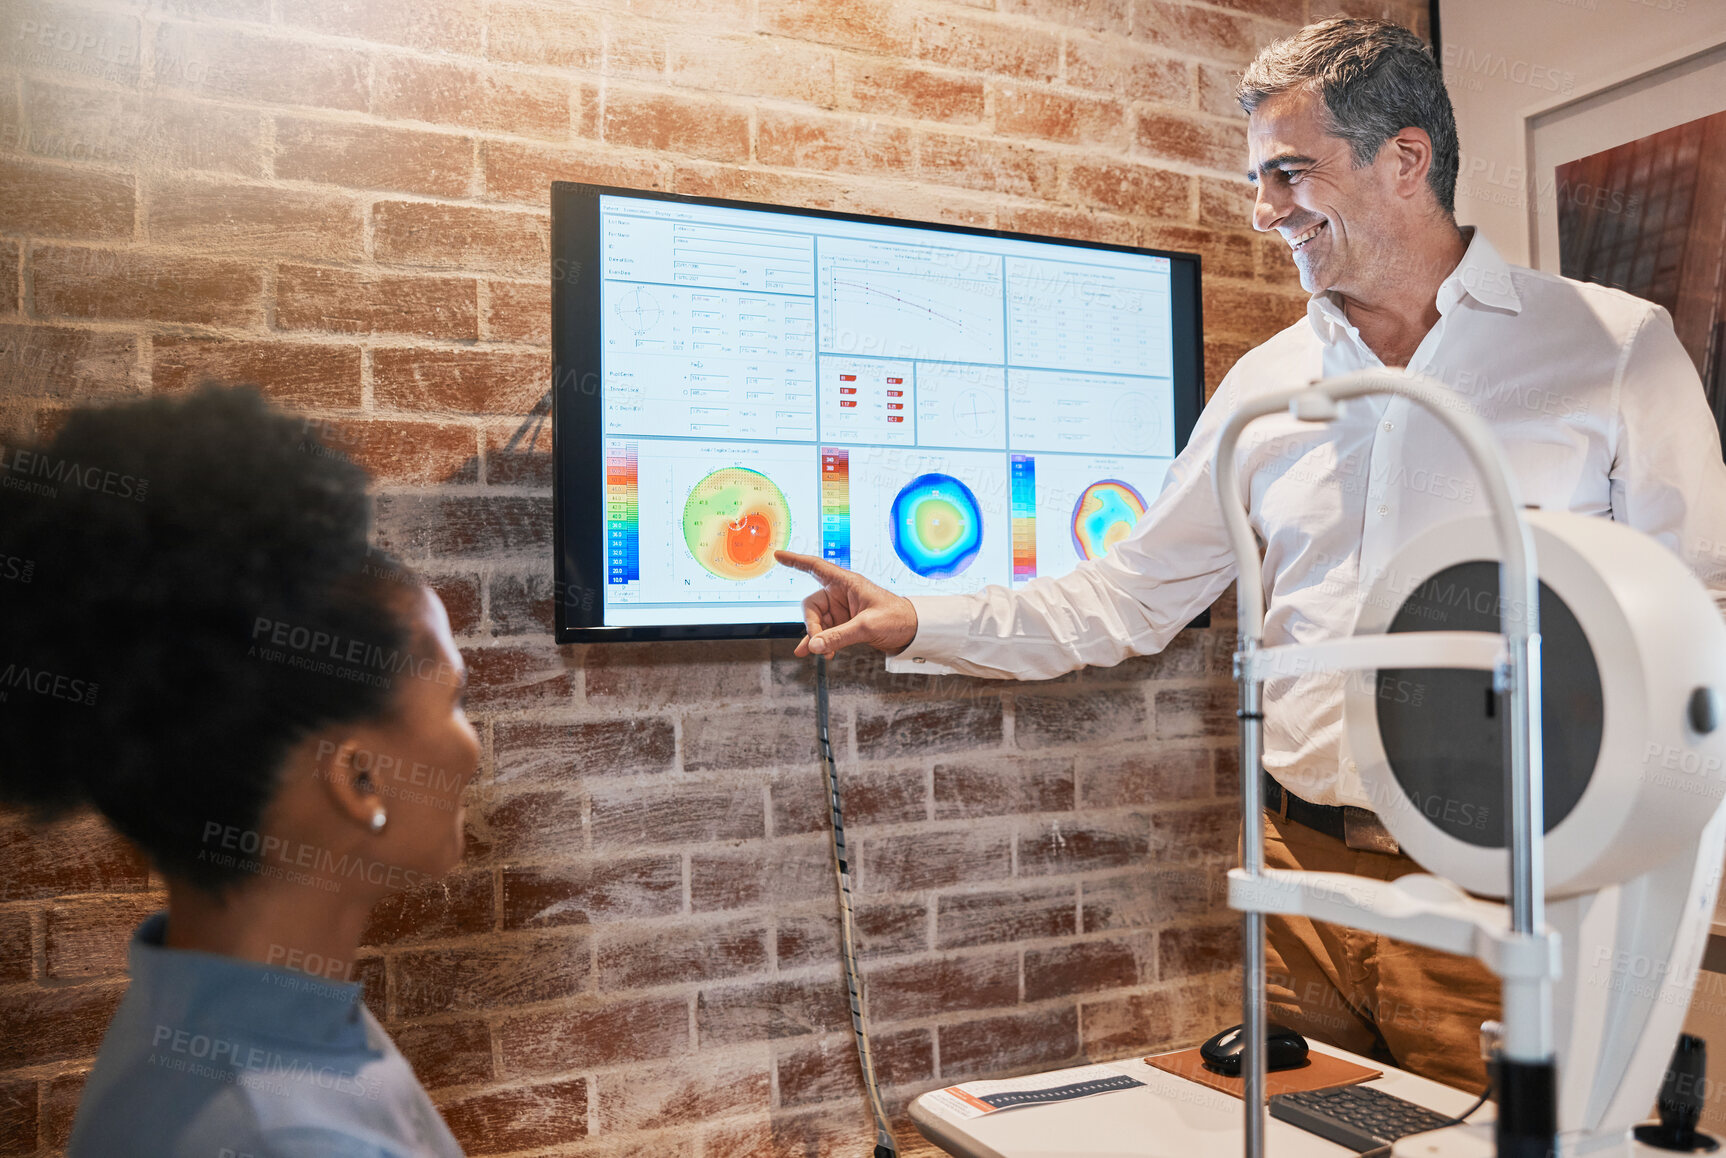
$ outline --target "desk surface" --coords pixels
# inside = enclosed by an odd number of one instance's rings
[[[1096,1095],[1080,1100],[1003,1111],[958,1122],[938,1115],[924,1097],[913,1102],[909,1116],[928,1140],[963,1158],[1220,1158],[1240,1153],[1244,1114],[1239,1099],[1153,1068],[1136,1058],[1105,1064],[1144,1083],[1145,1087]],[[1403,1071],[1386,1069],[1384,1076],[1367,1084],[1447,1114],[1458,1114],[1472,1105],[1475,1096]],[[1281,1121],[1269,1119],[1266,1152],[1276,1158],[1343,1158],[1355,1152]],[[1380,1069],[1380,1063],[1315,1042],[1312,1049]],[[1491,1122],[1494,1108],[1489,1102],[1470,1121],[1477,1123]]]

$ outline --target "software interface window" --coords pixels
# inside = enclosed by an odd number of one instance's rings
[[[773,212],[607,196],[600,199],[607,624],[796,621],[807,578],[773,563],[776,546],[825,557],[905,594],[960,592],[1063,573],[1124,537],[1158,492],[1175,451],[1169,259],[1147,255]],[[673,536],[641,535],[642,524],[678,529]]]

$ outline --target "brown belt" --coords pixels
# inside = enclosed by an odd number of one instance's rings
[[[1371,810],[1352,806],[1330,806],[1311,803],[1286,790],[1266,772],[1263,777],[1263,794],[1265,810],[1281,819],[1286,819],[1344,842],[1351,849],[1393,855],[1401,853],[1399,845]]]

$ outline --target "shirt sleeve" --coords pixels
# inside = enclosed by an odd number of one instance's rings
[[[1647,312],[1625,349],[1618,395],[1619,422],[1611,480],[1613,518],[1652,536],[1679,555],[1705,585],[1718,606],[1726,613],[1726,471],[1718,428],[1695,367],[1676,336],[1668,312],[1656,306]]]
[[[1159,652],[1177,632],[1211,604],[1235,577],[1234,558],[1219,514],[1212,479],[1212,460],[1235,394],[1232,370],[1203,410],[1187,446],[1171,465],[1162,490],[1131,533],[1101,558],[1083,562],[1065,576],[1038,578],[1016,591],[996,584],[970,595],[911,597],[918,616],[918,633],[906,649],[886,661],[888,671],[1032,680],[1051,678],[1083,666],[1111,666],[1129,657]]]

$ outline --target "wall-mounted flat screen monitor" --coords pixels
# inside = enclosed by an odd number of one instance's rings
[[[1171,461],[1184,445],[1203,402],[1199,259],[1194,255],[819,211],[557,182],[552,191],[556,625],[558,642],[798,636],[812,577],[774,563],[777,547],[825,558],[903,594],[963,593],[1065,573],[1120,540],[1158,494]]]

